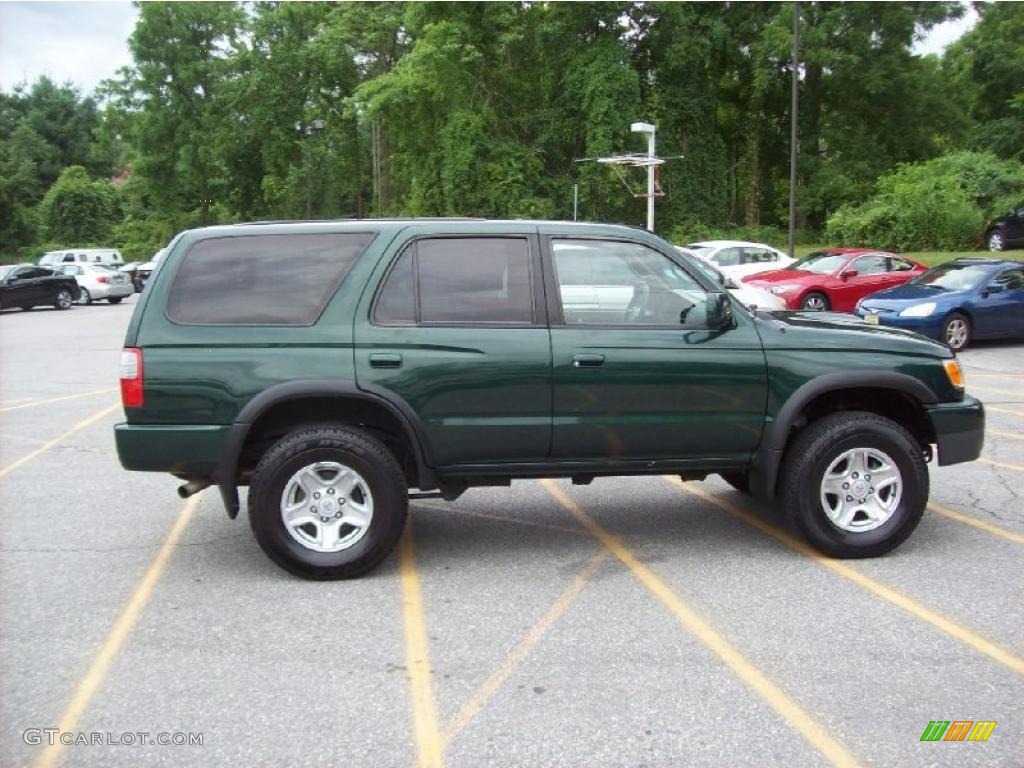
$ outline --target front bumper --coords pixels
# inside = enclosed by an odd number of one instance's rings
[[[936,404],[926,406],[926,412],[935,434],[938,451],[938,465],[943,466],[975,460],[980,456],[984,440],[984,411],[983,404],[973,397],[965,396],[962,402]]]
[[[863,320],[869,313],[878,316],[878,324],[890,327],[913,331],[933,339],[941,339],[942,318],[936,314],[926,317],[901,317],[896,311],[863,309],[859,307],[855,309],[854,313]]]

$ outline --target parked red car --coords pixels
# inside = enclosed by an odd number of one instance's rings
[[[899,285],[928,270],[925,265],[894,254],[867,249],[831,248],[814,252],[792,264],[786,269],[759,273],[745,278],[742,282],[767,290],[783,299],[789,309],[824,310],[851,312],[861,298],[877,291]]]

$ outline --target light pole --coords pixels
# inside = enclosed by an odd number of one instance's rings
[[[798,163],[798,92],[799,70],[799,2],[794,2],[793,11],[793,24],[791,89],[790,178],[789,211],[788,254],[791,258],[795,258],[796,203],[797,197]]]
[[[649,163],[647,167],[647,230],[654,233],[655,178],[655,166],[653,162],[655,155],[655,139],[656,127],[652,124],[641,122],[636,122],[631,125],[631,132],[646,134],[648,138],[648,155]]]
[[[312,153],[311,140],[314,135],[325,127],[325,121],[320,118],[314,118],[310,123],[306,124],[300,121],[295,122],[295,129],[303,138],[306,172],[305,189],[306,195],[306,220],[312,219]]]

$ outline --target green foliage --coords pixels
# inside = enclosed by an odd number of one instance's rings
[[[40,205],[39,212],[42,228],[47,238],[78,246],[97,246],[108,245],[112,227],[122,213],[118,191],[107,181],[91,181],[86,170],[80,166],[70,166],[63,171],[58,179],[47,192]]]
[[[846,245],[874,247],[900,251],[915,250],[950,250],[970,248],[978,244],[985,219],[994,214],[1003,212],[1006,200],[1015,200],[1024,195],[1024,164],[1000,160],[990,153],[959,152],[921,163],[904,165],[879,180],[876,194],[863,204],[844,206],[829,218],[826,233],[828,240]]]

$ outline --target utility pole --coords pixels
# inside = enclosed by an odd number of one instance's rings
[[[791,76],[791,142],[790,149],[791,153],[790,172],[789,210],[788,254],[791,258],[795,258],[796,202],[798,159],[798,93],[799,71],[799,2],[794,1],[793,8],[793,34]]]
[[[654,233],[655,189],[655,174],[656,170],[653,161],[655,157],[655,139],[656,127],[652,124],[641,122],[636,122],[631,125],[631,132],[646,134],[648,138],[648,157],[650,162],[647,166],[647,230]]]
[[[312,147],[311,142],[314,135],[325,127],[325,121],[320,118],[315,118],[307,125],[300,121],[295,123],[295,130],[303,137],[305,168],[306,221],[312,219]]]

